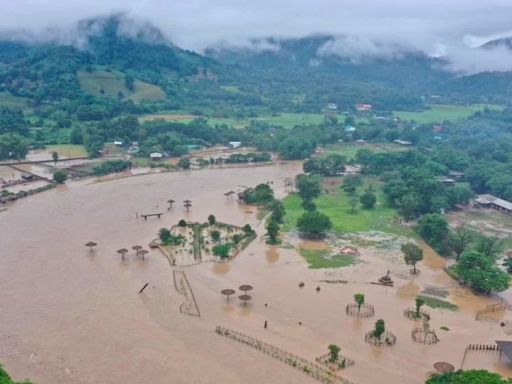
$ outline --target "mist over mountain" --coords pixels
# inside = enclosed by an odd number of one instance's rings
[[[27,33],[4,33],[0,45],[0,91],[38,103],[73,101],[79,103],[122,104],[124,108],[147,108],[138,103],[130,107],[134,90],[128,91],[122,87],[110,91],[103,78],[105,70],[119,82],[136,80],[157,87],[160,96],[153,95],[149,98],[155,108],[212,107],[229,110],[249,105],[272,110],[318,111],[329,102],[335,102],[343,108],[349,108],[359,101],[374,104],[377,109],[419,109],[432,94],[448,102],[455,98],[460,102],[502,102],[509,96],[512,74],[505,72],[485,72],[468,76],[452,70],[450,62],[445,58],[428,55],[422,51],[396,46],[369,45],[368,41],[326,34],[319,34],[296,38],[284,38],[272,37],[249,40],[242,44],[225,43],[213,45],[200,53],[183,49],[169,39],[160,29],[148,22],[131,18],[121,12],[111,15],[82,20],[68,28],[68,33],[58,29],[50,30],[43,38]],[[488,46],[474,49],[479,55],[510,48]],[[361,44],[358,55],[354,56],[357,44]],[[228,91],[235,86],[237,93]],[[503,61],[505,70],[509,63]]]

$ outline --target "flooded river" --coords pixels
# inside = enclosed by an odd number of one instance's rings
[[[476,297],[456,285],[442,270],[443,262],[434,252],[428,253],[420,276],[411,281],[407,266],[391,266],[395,288],[368,284],[381,275],[387,264],[367,260],[352,267],[334,270],[309,270],[301,257],[292,249],[266,246],[260,236],[228,265],[207,263],[184,269],[201,313],[199,318],[180,314],[179,307],[184,298],[175,291],[169,262],[157,251],[151,251],[143,261],[130,252],[123,262],[115,250],[139,244],[146,247],[162,226],[170,227],[182,218],[204,222],[211,213],[220,221],[238,225],[249,223],[262,235],[265,225],[257,220],[255,209],[248,209],[225,197],[225,192],[271,180],[279,197],[284,195],[284,179],[301,171],[301,165],[292,163],[250,169],[236,168],[147,175],[97,183],[86,181],[76,182],[24,199],[0,214],[0,278],[1,284],[0,361],[15,379],[29,378],[38,384],[153,383],[313,383],[314,379],[260,352],[214,334],[215,325],[221,325],[256,337],[311,360],[327,351],[327,345],[334,343],[342,346],[342,354],[355,360],[355,365],[339,373],[355,383],[422,383],[436,361],[447,361],[459,368],[467,343],[490,343],[507,337],[497,325],[474,321],[474,311],[489,303],[489,299]],[[447,299],[460,306],[460,311],[431,310],[431,325],[442,342],[432,346],[413,343],[410,330],[416,325],[402,315],[403,308],[411,306],[414,295],[430,287],[447,290]],[[381,349],[364,344],[364,335],[378,318],[382,318],[399,339],[394,347]],[[345,306],[356,292],[366,293],[367,302],[375,305],[376,317],[362,320],[345,316]],[[237,289],[240,284],[251,284],[253,300],[243,307],[234,295],[228,304],[219,291],[225,288]],[[137,219],[137,214],[164,212],[163,218]],[[330,284],[319,282],[325,278],[347,280],[348,284]],[[503,364],[491,359],[489,367],[508,373]],[[98,242],[98,248],[92,253],[83,245],[89,241]],[[193,201],[191,211],[187,214],[181,202],[186,199]],[[168,212],[166,202],[169,198],[176,201],[174,208]],[[148,286],[142,294],[137,293],[146,282]],[[442,326],[448,327],[449,331],[438,330]]]

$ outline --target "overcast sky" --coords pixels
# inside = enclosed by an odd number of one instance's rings
[[[151,22],[162,30],[166,37],[182,47],[199,51],[208,46],[221,42],[239,45],[250,39],[272,36],[283,37],[297,37],[317,33],[326,33],[344,36],[323,50],[324,54],[333,53],[350,56],[356,58],[379,55],[391,56],[401,49],[417,49],[431,54],[448,56],[452,69],[473,72],[484,70],[512,70],[512,53],[503,48],[488,52],[479,52],[469,48],[494,38],[512,35],[512,0],[248,0],[0,0],[3,6],[0,15],[0,30],[23,29],[36,31],[39,36],[45,36],[41,31],[50,28],[72,28],[73,23],[81,19],[117,12],[123,12],[132,17]]]

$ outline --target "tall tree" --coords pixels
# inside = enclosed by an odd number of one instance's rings
[[[464,252],[474,239],[473,235],[465,226],[461,226],[450,232],[450,243],[451,249],[454,253],[456,257],[456,261],[458,261],[461,254]]]
[[[323,237],[328,230],[333,226],[329,217],[321,213],[315,211],[313,212],[306,212],[298,219],[297,224],[297,228],[299,229],[300,233],[307,237],[318,238]]]
[[[412,265],[413,267],[413,273],[416,274],[416,265],[419,261],[423,260],[423,250],[416,245],[412,243],[406,243],[401,246],[401,251],[402,251],[404,255],[404,259],[407,265]]]
[[[321,192],[320,179],[319,177],[314,175],[310,176],[301,174],[296,177],[296,186],[298,190],[298,195],[305,201],[311,201],[315,199],[319,196]]]

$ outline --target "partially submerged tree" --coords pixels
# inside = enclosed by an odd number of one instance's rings
[[[277,237],[279,233],[279,225],[276,221],[272,220],[270,220],[267,224],[266,228],[267,230],[267,235],[269,236],[270,242],[270,243],[275,244],[277,241]]]
[[[455,271],[460,281],[469,285],[477,292],[489,294],[494,291],[499,292],[506,290],[509,286],[510,278],[507,273],[496,267],[494,259],[476,250],[472,250],[462,254],[458,263],[455,267]]]
[[[384,334],[385,330],[385,323],[383,319],[380,319],[376,321],[374,329],[372,332],[372,336],[377,339],[380,339],[383,334]]]
[[[425,304],[425,300],[422,298],[421,297],[417,297],[415,300],[415,308],[416,317],[418,318],[420,317],[420,313],[421,307]]]
[[[341,349],[338,345],[332,344],[328,346],[329,352],[329,362],[333,363],[337,361],[339,356],[339,351],[340,353]]]
[[[166,228],[161,228],[159,231],[159,237],[162,243],[163,244],[167,244],[170,242],[171,234],[170,230]]]
[[[365,295],[360,293],[356,293],[355,295],[354,293],[354,299],[356,304],[358,308],[358,310],[359,312],[361,307],[365,302]]]
[[[213,225],[216,224],[216,217],[212,214],[211,213],[208,217],[208,219],[209,225]]]
[[[66,171],[62,170],[55,170],[53,174],[53,178],[56,183],[59,184],[64,184],[67,179],[68,175]]]
[[[458,261],[461,254],[464,252],[474,239],[473,235],[465,226],[461,226],[450,232],[450,243],[451,249],[455,255],[456,261]]]
[[[490,372],[486,370],[469,370],[465,371],[459,370],[458,371],[439,374],[435,374],[428,379],[424,384],[510,384],[511,380],[502,378],[499,374]]]
[[[403,252],[404,256],[405,263],[408,265],[412,265],[413,267],[413,274],[416,274],[417,272],[416,268],[416,264],[423,259],[423,250],[416,245],[412,243],[406,243],[401,246],[401,251]]]
[[[285,214],[285,209],[284,205],[281,201],[276,199],[271,203],[269,207],[271,212],[271,220],[274,220],[276,223],[281,224],[283,223],[283,219]]]

